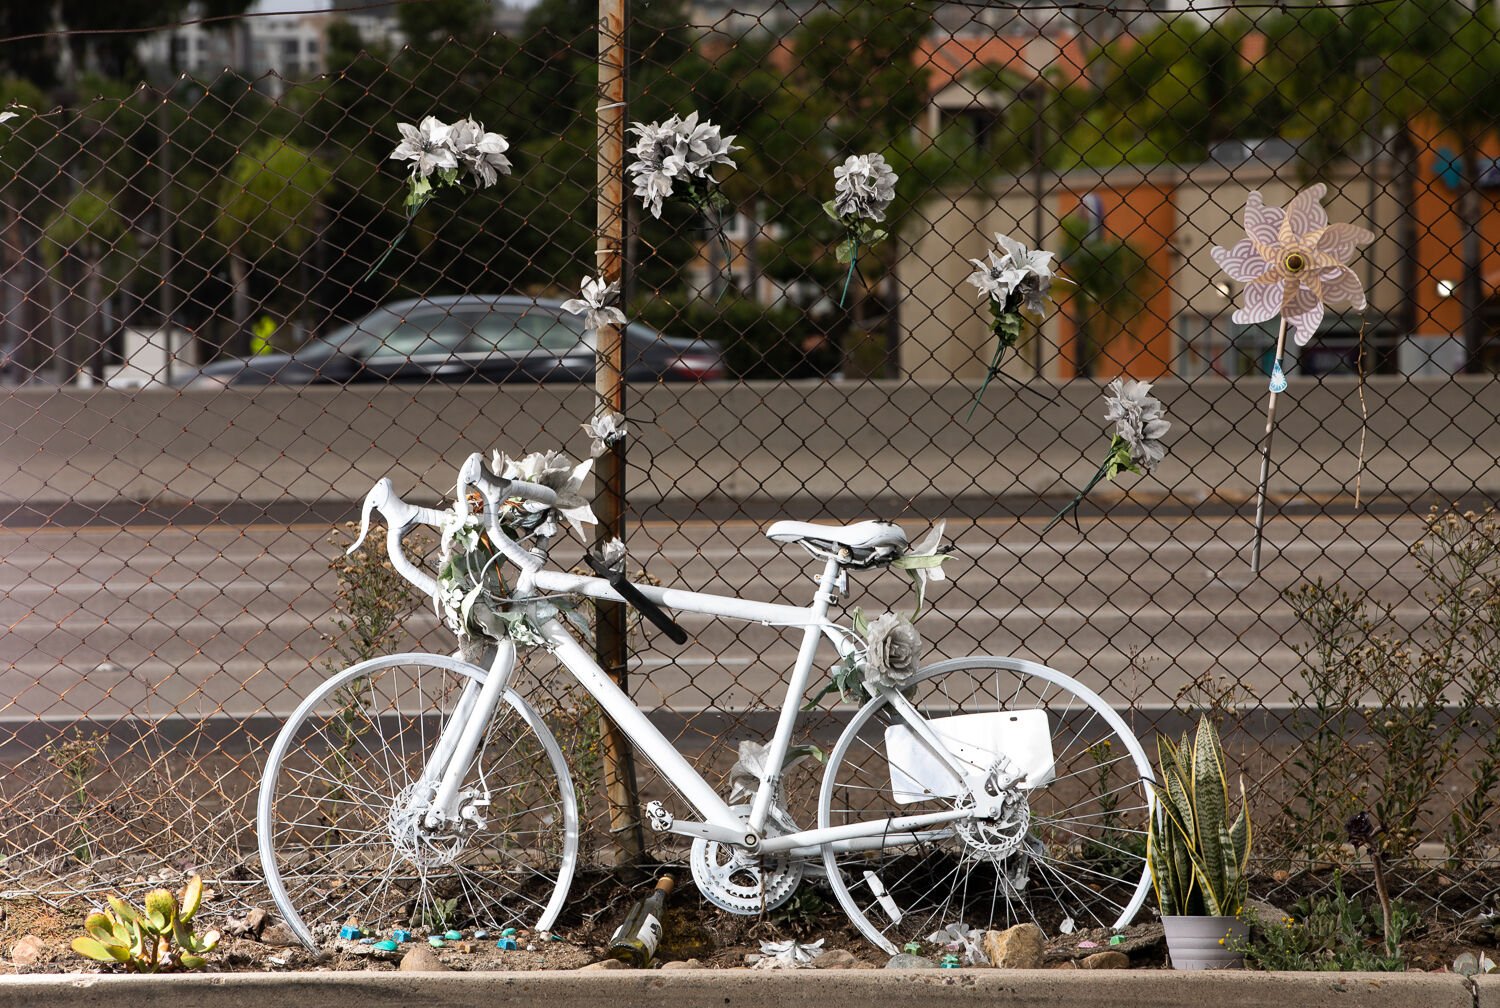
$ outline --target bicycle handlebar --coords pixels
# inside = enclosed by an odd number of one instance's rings
[[[546,486],[497,476],[488,469],[480,453],[472,453],[459,468],[456,490],[456,499],[460,514],[468,514],[468,493],[470,489],[476,490],[483,496],[489,509],[497,511],[502,501],[509,497],[518,497],[549,507],[557,506],[557,496],[555,491]]]
[[[543,557],[526,551],[499,526],[499,507],[508,498],[518,497],[550,508],[557,505],[557,492],[542,485],[497,476],[488,469],[481,454],[471,454],[460,467],[456,484],[456,512],[460,517],[469,515],[469,492],[478,492],[484,503],[490,542],[513,563],[524,571],[537,572],[544,564]],[[389,478],[382,478],[370,489],[362,505],[359,535],[346,552],[352,555],[367,539],[372,512],[379,511],[387,525],[387,551],[395,568],[428,597],[437,593],[437,581],[405,556],[401,539],[418,523],[440,527],[452,521],[451,512],[411,505],[396,494]],[[607,570],[586,552],[585,559],[619,596],[680,645],[687,643],[687,633],[660,608],[625,579],[623,573]]]
[[[387,528],[387,551],[393,564],[399,572],[428,596],[435,595],[437,587],[436,580],[407,558],[401,546],[402,537],[416,524],[442,525],[443,512],[410,504],[395,494],[390,478],[382,478],[371,489],[363,502],[359,535],[345,554],[353,554],[367,538],[372,511],[378,510],[385,519]]]

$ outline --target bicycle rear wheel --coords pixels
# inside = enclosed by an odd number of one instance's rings
[[[258,805],[259,848],[266,881],[286,923],[310,949],[328,944],[351,918],[369,934],[401,927],[551,927],[565,899],[577,858],[578,823],[575,791],[559,746],[541,718],[513,690],[504,690],[460,791],[459,820],[445,826],[430,827],[420,812],[429,788],[420,781],[435,744],[469,684],[482,685],[487,673],[458,659],[430,654],[398,654],[359,663],[325,681],[291,715],[272,747],[263,776]]]
[[[852,921],[869,940],[891,954],[913,940],[933,952],[933,936],[953,924],[982,931],[1031,921],[1049,933],[1099,927],[1124,927],[1140,909],[1150,887],[1145,854],[1152,770],[1142,747],[1120,717],[1095,693],[1059,672],[1031,662],[1008,658],[968,658],[940,663],[921,671],[907,690],[913,704],[969,766],[1001,783],[994,793],[1006,794],[1006,814],[991,820],[973,818],[901,835],[895,833],[824,847],[829,884]],[[873,699],[857,712],[830,755],[820,793],[818,826],[825,828],[963,808],[975,799],[945,775],[888,702]],[[1006,786],[1005,779],[1018,776],[1025,782]]]

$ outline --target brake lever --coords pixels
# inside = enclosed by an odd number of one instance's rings
[[[585,552],[584,558],[593,570],[610,584],[611,588],[677,645],[685,645],[689,639],[689,634],[658,606],[644,595],[626,579],[625,573],[605,566],[590,553]]]

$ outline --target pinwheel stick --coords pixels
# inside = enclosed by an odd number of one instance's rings
[[[1267,409],[1267,421],[1263,444],[1255,519],[1255,528],[1251,556],[1251,575],[1259,575],[1260,571],[1265,507],[1267,492],[1272,439],[1277,398],[1277,393],[1273,387],[1269,393]],[[1283,314],[1279,326],[1273,367],[1281,362],[1287,325]]]

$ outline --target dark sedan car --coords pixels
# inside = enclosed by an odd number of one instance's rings
[[[582,319],[562,310],[560,302],[516,297],[464,296],[408,300],[380,307],[358,321],[314,339],[292,354],[269,354],[214,362],[183,379],[183,384],[223,386],[333,384],[381,382],[584,382],[593,380],[595,361],[594,334],[585,332]],[[637,322],[626,327],[623,371],[627,381],[701,381],[725,377],[720,347],[709,341],[666,337]]]

